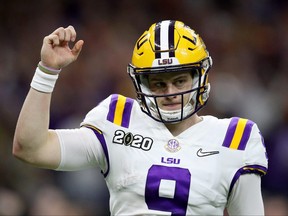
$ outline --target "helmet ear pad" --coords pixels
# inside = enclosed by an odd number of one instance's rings
[[[207,101],[209,97],[210,90],[211,88],[210,83],[208,83],[208,71],[204,73],[206,74],[201,76],[204,76],[204,82],[203,80],[204,84],[204,85],[199,88],[199,95],[198,100],[200,104],[200,105],[204,106]]]
[[[211,86],[209,82],[208,81],[208,73],[212,66],[213,62],[211,57],[209,55],[207,58],[202,61],[201,78],[200,80],[199,87],[201,86],[203,88],[199,88],[199,93],[198,100],[200,105],[203,106],[207,103],[209,96],[211,88]]]
[[[208,83],[205,87],[200,89],[199,91],[199,95],[198,99],[199,103],[201,106],[205,105],[208,100],[211,87],[210,88],[210,83]]]

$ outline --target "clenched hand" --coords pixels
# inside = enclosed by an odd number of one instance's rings
[[[72,43],[76,41],[76,32],[73,26],[70,25],[66,28],[61,27],[57,29],[52,33],[44,38],[42,47],[41,52],[41,64],[48,67],[56,69],[61,69],[68,65],[76,60],[80,53],[84,42],[83,40],[78,40],[71,49],[69,46],[69,43],[72,42]]]

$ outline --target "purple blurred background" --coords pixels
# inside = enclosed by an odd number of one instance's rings
[[[269,171],[262,182],[264,200],[267,215],[288,215],[288,209],[288,61],[288,2],[283,0],[256,0],[252,1],[236,0],[179,0],[175,1],[169,0],[108,0],[104,1],[76,0],[8,0],[1,0],[0,5],[0,157],[0,215],[108,215],[108,193],[103,179],[98,169],[94,169],[77,172],[60,172],[38,169],[20,162],[12,156],[12,141],[17,119],[39,59],[43,37],[61,26],[73,25],[78,33],[78,38],[85,41],[81,55],[75,63],[64,69],[57,83],[52,102],[51,128],[73,128],[78,127],[86,113],[111,93],[120,93],[130,97],[135,97],[133,86],[126,72],[126,66],[130,61],[134,44],[138,38],[152,23],[166,19],[174,19],[182,21],[197,31],[203,39],[214,61],[214,65],[210,73],[211,92],[210,99],[205,109],[200,114],[209,114],[221,117],[239,116],[249,118],[257,123],[264,136],[269,158]]]

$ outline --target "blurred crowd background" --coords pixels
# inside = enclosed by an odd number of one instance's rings
[[[214,65],[210,73],[211,92],[210,99],[205,109],[201,111],[202,115],[210,114],[220,117],[239,116],[249,118],[257,123],[264,137],[269,159],[269,173],[262,178],[263,196],[267,215],[288,215],[288,60],[288,3],[284,0],[255,0],[251,1],[239,0],[114,0],[99,1],[84,0],[0,0],[0,7],[0,177],[0,215],[109,215],[108,194],[103,178],[98,169],[93,169],[76,172],[60,172],[38,169],[23,163],[12,156],[12,142],[17,119],[23,102],[30,86],[30,82],[40,58],[40,53],[43,37],[61,26],[73,25],[78,33],[78,39],[83,39],[85,43],[81,54],[77,61],[62,71],[54,92],[51,111],[51,128],[76,128],[85,116],[86,113],[111,93],[119,93],[135,98],[134,90],[126,71],[126,66],[130,61],[133,48],[137,39],[152,23],[166,19],[181,20],[196,30],[202,37],[214,61]]]

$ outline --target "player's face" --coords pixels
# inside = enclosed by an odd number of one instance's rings
[[[166,73],[149,75],[149,87],[151,92],[156,95],[159,96],[163,95],[179,93],[191,90],[192,86],[192,77],[190,72],[184,72],[182,73]],[[182,105],[182,99],[181,95],[174,95],[172,96],[167,96],[159,97],[158,96],[157,101],[159,108],[165,110],[169,111],[174,110],[181,109]],[[184,102],[184,106],[188,101],[190,96],[190,92],[189,94],[184,94],[184,98],[183,96]]]

